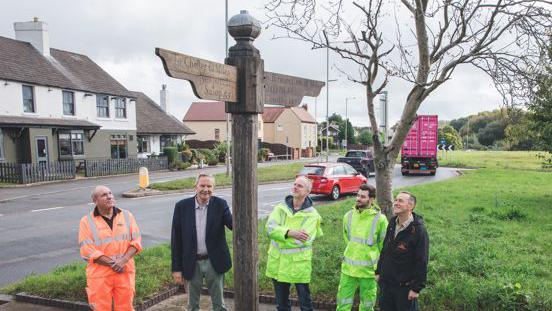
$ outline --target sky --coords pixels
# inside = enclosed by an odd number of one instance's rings
[[[89,0],[85,1],[63,0],[3,0],[0,12],[0,36],[14,38],[13,23],[27,21],[37,17],[48,24],[50,47],[87,55],[129,90],[143,92],[158,103],[161,84],[167,84],[169,95],[168,111],[181,120],[192,102],[198,101],[187,81],[170,78],[165,74],[161,61],[154,53],[155,48],[159,47],[213,61],[223,63],[225,56],[225,0],[184,1],[180,0],[160,0],[156,1],[134,0]],[[469,66],[462,66],[454,72],[453,78],[428,97],[419,110],[419,114],[437,114],[441,120],[449,120],[487,110],[500,108],[501,100],[490,79],[483,73]],[[324,81],[326,80],[326,50],[312,50],[308,44],[290,39],[272,39],[276,35],[282,34],[276,29],[264,26],[254,45],[259,49],[267,71]],[[329,61],[329,78],[338,80],[329,84],[329,101],[327,101],[325,87],[317,98],[305,97],[303,102],[307,104],[309,112],[320,121],[324,120],[327,112],[348,116],[354,126],[369,126],[364,87],[347,80],[336,68],[352,68],[337,55],[330,52]],[[388,84],[389,124],[394,124],[400,117],[409,89],[407,82],[395,79]],[[242,1],[228,0],[229,19],[241,10],[248,10],[251,15],[262,21],[266,19],[265,1],[259,0]],[[236,43],[229,36],[229,47]]]

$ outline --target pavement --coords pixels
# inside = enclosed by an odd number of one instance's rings
[[[187,294],[178,294],[167,299],[154,306],[147,309],[147,311],[175,311],[186,310],[187,298]],[[32,304],[13,301],[6,304],[0,305],[0,311],[56,311],[67,310],[54,307],[49,307],[33,304]],[[210,297],[202,294],[200,301],[200,310],[210,310],[211,308]],[[275,310],[276,309],[275,305],[265,304],[259,304],[259,311]],[[225,298],[226,305],[229,311],[234,311],[234,300],[230,298]],[[299,307],[292,307],[292,311],[298,311]]]

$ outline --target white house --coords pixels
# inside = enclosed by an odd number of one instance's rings
[[[54,161],[60,159],[91,159],[136,157],[136,96],[117,81],[85,55],[50,48],[47,24],[35,18],[32,22],[14,23],[15,39],[0,37],[0,162],[32,163]]]

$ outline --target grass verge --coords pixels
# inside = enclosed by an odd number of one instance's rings
[[[87,301],[86,289],[85,262],[76,262],[71,264],[60,266],[56,268],[50,273],[41,275],[32,275],[27,277],[21,281],[7,286],[1,289],[0,292],[8,294],[14,294],[22,292],[46,298],[54,298],[75,301]],[[162,245],[146,249],[135,258],[137,268],[136,285],[136,293],[135,302],[139,303],[166,288],[171,284],[171,257],[169,245]]]
[[[552,169],[543,169],[542,164],[543,160],[538,156],[545,154],[544,152],[526,151],[450,151],[445,153],[446,156],[443,156],[443,151],[438,151],[438,157],[439,165],[453,167],[471,167],[497,169],[529,170],[540,171],[547,171],[552,172]]]
[[[469,171],[459,178],[438,183],[422,185],[407,188],[418,196],[417,212],[424,216],[430,237],[430,256],[428,285],[420,297],[422,310],[552,310],[552,268],[549,261],[552,256],[552,215],[551,211],[552,193],[552,174],[541,172],[482,169],[475,171]],[[323,218],[324,236],[315,242],[311,288],[314,298],[320,300],[335,300],[340,271],[340,257],[344,248],[341,231],[343,214],[354,204],[353,198],[335,203],[317,207]],[[33,276],[2,290],[9,293],[23,291],[41,296],[84,300],[84,268],[80,264],[61,267],[44,276]],[[137,259],[137,299],[142,299],[167,285],[170,277],[170,253],[166,245],[145,250]],[[259,284],[262,293],[273,293],[272,284],[264,275],[268,243],[264,229],[264,220],[259,225]],[[226,286],[232,288],[232,272],[226,275]]]
[[[291,163],[289,164],[276,165],[259,168],[257,169],[258,182],[284,181],[293,179],[300,170],[306,163]],[[160,190],[168,190],[191,189],[195,186],[195,178],[191,177],[162,183],[154,183],[149,186],[153,189]],[[215,174],[216,186],[227,186],[231,185],[232,181],[225,173]]]

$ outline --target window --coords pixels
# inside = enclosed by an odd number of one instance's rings
[[[102,117],[109,118],[109,96],[105,95],[98,95],[96,96],[97,100],[97,117]]]
[[[215,138],[213,138],[217,141],[221,140],[220,139],[220,129],[214,129],[214,134]]]
[[[111,135],[110,146],[111,144],[111,158],[114,159],[120,159],[127,158],[127,144],[126,135]]]
[[[4,155],[3,137],[3,133],[1,128],[0,130],[0,160],[3,160],[5,156]]]
[[[137,136],[138,150],[139,153],[145,153],[149,152],[149,136]]]
[[[345,171],[347,175],[357,175],[358,173],[355,169],[350,166],[346,165],[348,166],[344,166]]]
[[[127,117],[126,104],[126,100],[127,99],[118,97],[118,98],[115,99],[115,117],[118,118],[126,119]]]
[[[35,111],[34,98],[34,90],[32,86],[24,85],[23,84],[22,89],[24,112],[30,113],[34,113]]]
[[[283,127],[281,123],[279,121],[277,124],[277,131],[283,131]]]
[[[58,135],[58,142],[59,152],[60,156],[65,156],[84,155],[84,136],[83,132],[60,132]]]
[[[63,103],[63,114],[66,115],[75,115],[74,95],[74,93],[69,91],[62,91]]]
[[[166,135],[162,135],[160,138],[160,143],[161,151],[163,151],[163,148],[173,146],[175,146],[177,142],[177,138],[176,136]]]
[[[331,175],[346,175],[346,172],[344,167],[342,166],[337,166],[333,168],[333,174]]]

